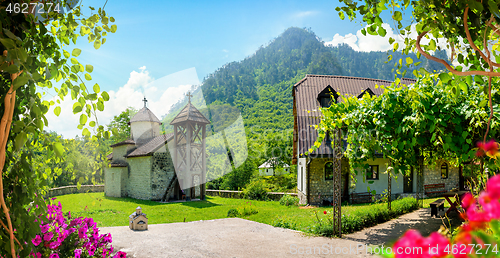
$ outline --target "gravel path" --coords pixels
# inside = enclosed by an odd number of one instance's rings
[[[114,250],[126,251],[129,257],[145,258],[150,257],[249,257],[253,258],[262,257],[372,257],[370,250],[373,245],[379,245],[393,241],[410,228],[418,228],[425,235],[438,229],[443,222],[438,218],[430,218],[430,209],[421,209],[414,212],[404,215],[397,219],[345,236],[341,239],[335,238],[315,237],[305,236],[302,232],[279,228],[264,224],[238,218],[232,218],[192,222],[149,225],[148,231],[133,231],[126,227],[101,227],[101,233],[112,233]]]

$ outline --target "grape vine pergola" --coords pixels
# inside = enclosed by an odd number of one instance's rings
[[[402,103],[411,107],[407,110],[397,110],[393,112],[404,115],[405,119],[412,119],[405,112],[419,116],[413,122],[420,127],[414,128],[403,128],[390,124],[385,128],[387,132],[379,132],[386,120],[370,112],[371,105],[390,105],[392,97],[398,98],[403,89],[397,87],[399,80],[395,74],[395,85],[388,87],[384,93],[388,97],[381,101],[363,100],[359,102],[354,98],[344,98],[343,102],[321,110],[324,115],[318,129],[317,144],[322,142],[327,132],[335,132],[335,137],[341,128],[351,125],[349,132],[348,142],[368,151],[346,150],[348,158],[363,157],[356,162],[358,166],[365,160],[373,156],[375,150],[381,151],[390,161],[391,165],[405,168],[408,164],[417,167],[417,193],[419,200],[423,192],[423,168],[425,156],[432,158],[432,154],[452,158],[459,164],[474,157],[475,140],[486,141],[491,128],[498,134],[497,128],[492,125],[494,106],[492,100],[492,80],[496,81],[500,74],[498,70],[500,54],[500,13],[497,2],[493,0],[444,0],[412,1],[408,0],[382,1],[363,0],[359,1],[339,0],[344,5],[336,8],[341,19],[347,17],[352,21],[357,19],[357,15],[362,17],[361,24],[366,26],[360,32],[385,37],[387,32],[383,27],[382,13],[390,12],[393,24],[401,40],[388,38],[395,52],[399,50],[399,44],[403,43],[402,52],[416,51],[418,57],[423,56],[444,65],[450,71],[432,75],[423,69],[415,74],[419,79],[416,83],[424,86],[403,93],[408,95],[415,94],[418,101]],[[429,99],[418,95],[422,92],[438,96],[454,105],[456,118],[453,124],[459,128],[448,128],[425,117],[429,112]],[[335,155],[334,160],[334,172],[334,234],[341,236],[339,191],[340,187],[335,183],[340,180],[340,155]],[[429,52],[440,48],[436,43],[444,39],[447,48],[451,49],[450,62],[432,56]],[[489,117],[484,125],[481,114],[487,102],[489,109]],[[411,21],[403,20],[404,13],[410,10],[412,14]],[[360,121],[360,117],[374,119],[367,123]],[[406,58],[406,66],[413,64],[412,58]],[[464,98],[462,94],[469,95],[472,90],[476,95]],[[450,95],[449,99],[441,95],[437,90]],[[417,32],[417,38],[409,37],[413,31]],[[390,137],[390,130],[397,133],[396,137]],[[359,112],[360,104],[368,109]],[[378,145],[371,141],[372,137],[378,140]],[[473,115],[467,109],[478,110]],[[400,59],[398,68],[402,68],[403,63]],[[463,129],[461,123],[469,123]],[[465,100],[471,103],[456,103]],[[459,65],[452,65],[453,59]],[[353,122],[358,122],[356,127],[352,126]],[[428,43],[422,43],[425,37]],[[487,77],[487,83],[482,77]],[[336,146],[341,142],[335,141]],[[486,132],[481,134],[480,129]],[[390,198],[388,204],[390,209]]]

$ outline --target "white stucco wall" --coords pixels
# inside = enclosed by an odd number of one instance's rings
[[[379,165],[379,180],[366,180],[366,175],[362,171],[358,171],[356,178],[357,182],[354,188],[349,191],[359,193],[363,192],[367,192],[367,187],[370,187],[370,190],[375,190],[377,194],[382,194],[388,187],[388,175],[386,172],[389,163],[389,159],[376,158],[378,159],[368,161],[367,164],[370,165]],[[403,175],[398,173],[397,174],[394,170],[393,175],[395,175],[391,180],[391,194],[399,194],[404,192],[404,182]],[[416,192],[416,172],[413,175],[413,191]],[[369,184],[368,181],[373,181],[373,184]]]
[[[273,176],[273,169],[271,168],[259,168],[259,175],[262,176]],[[290,169],[288,166],[287,168],[283,168],[283,170],[279,169],[277,170],[276,175],[285,174],[286,174],[290,173]]]
[[[159,123],[154,122],[150,122],[142,121],[140,122],[135,122],[131,123],[131,131],[133,138],[136,143],[140,143],[140,142],[160,135],[160,132]]]

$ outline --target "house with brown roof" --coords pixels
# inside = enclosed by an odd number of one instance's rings
[[[189,102],[170,123],[177,129],[174,133],[160,134],[160,121],[146,106],[147,99],[144,99],[144,107],[140,110],[130,119],[131,137],[124,141],[110,145],[113,149],[112,154],[108,155],[109,167],[105,169],[105,195],[113,197],[129,197],[137,199],[154,200],[172,200],[187,199],[199,197],[203,198],[205,193],[204,182],[199,179],[204,179],[205,149],[201,147],[205,140],[204,136],[193,133],[191,128],[204,128],[210,122]],[[199,157],[192,162],[188,157]],[[186,153],[191,154],[186,158]],[[173,152],[182,153],[177,155]],[[198,129],[198,132],[205,131]],[[187,167],[186,164],[193,164]],[[196,178],[199,181],[193,182]],[[177,172],[175,168],[177,164]]]
[[[320,107],[328,107],[331,103],[333,95],[334,101],[340,101],[339,95],[348,95],[362,97],[364,93],[379,96],[383,90],[375,85],[391,85],[390,81],[374,79],[340,76],[318,75],[305,75],[307,76],[293,86],[293,103],[294,125],[293,152],[293,164],[297,164],[297,181],[298,195],[301,204],[318,204],[333,200],[333,157],[334,153],[331,143],[331,139],[326,138],[318,149],[308,155],[304,155],[313,145],[318,135],[313,125],[318,125],[321,119]],[[342,180],[342,200],[349,200],[353,193],[366,193],[368,187],[381,195],[388,185],[388,174],[384,173],[387,169],[389,160],[381,156],[368,162],[369,168],[365,173],[359,173],[355,176],[355,180],[351,180],[349,174],[349,161],[345,158],[341,159]],[[443,186],[441,191],[448,191],[459,186],[459,168],[449,166],[449,164],[443,161],[434,167],[424,167],[424,185],[436,184]],[[415,194],[417,185],[415,173],[411,172],[409,176],[401,176],[396,180],[391,180],[391,186],[393,197]],[[406,85],[413,84],[415,80],[403,78],[402,83]],[[345,139],[343,144],[345,149],[347,145]]]

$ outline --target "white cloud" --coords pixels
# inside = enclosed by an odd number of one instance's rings
[[[294,14],[293,17],[294,18],[303,18],[308,16],[312,16],[318,13],[317,11],[302,11],[304,12],[299,12]]]
[[[148,108],[160,119],[167,114],[171,106],[176,103],[179,99],[183,98],[187,91],[191,89],[192,85],[200,85],[195,68],[188,69],[169,75],[163,77],[157,80],[151,77],[145,66],[139,68],[140,72],[132,71],[126,84],[116,90],[107,91],[111,99],[105,103],[105,110],[97,113],[99,124],[104,125],[108,124],[114,116],[118,115],[130,106],[140,110],[144,105],[142,100],[146,95]],[[69,95],[61,103],[61,112],[58,118],[53,112],[54,106],[52,106],[47,115],[49,126],[48,130],[56,131],[64,136],[64,138],[72,138],[76,135],[81,135],[81,131],[77,129],[79,122],[79,115],[74,115],[72,111],[74,101]]]
[[[404,38],[401,36],[394,33],[389,24],[383,23],[383,27],[387,32],[385,37],[375,35],[371,35],[367,34],[364,36],[359,29],[354,36],[352,33],[350,33],[344,36],[339,35],[338,33],[334,35],[333,40],[325,42],[325,45],[330,46],[336,46],[342,44],[346,44],[355,50],[360,52],[383,51],[392,50],[393,47],[388,42],[389,38],[391,37],[396,40],[394,41],[399,43],[399,50],[401,50],[404,44]],[[415,27],[416,26],[412,26],[411,33],[407,36],[416,40],[417,34]],[[446,46],[445,42],[441,40],[437,42],[437,45],[444,49]],[[426,44],[431,40],[429,39],[423,38],[421,43]],[[450,54],[450,51],[447,50],[447,53]]]

